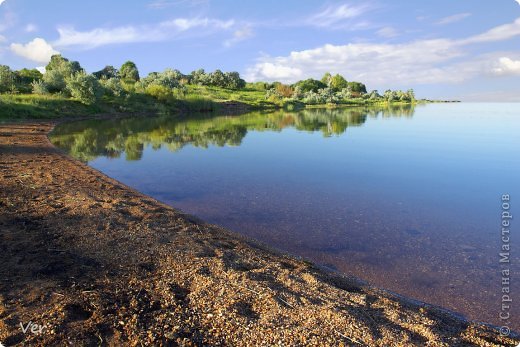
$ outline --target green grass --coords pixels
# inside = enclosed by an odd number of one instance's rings
[[[33,118],[37,119],[44,118],[57,118],[81,115],[91,115],[99,112],[99,106],[88,106],[81,103],[65,97],[56,95],[45,95],[21,94],[19,95],[0,95],[0,119],[16,119]]]

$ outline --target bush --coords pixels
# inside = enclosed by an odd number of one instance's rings
[[[65,75],[62,71],[58,70],[51,70],[46,72],[43,76],[43,80],[49,93],[56,93],[64,91],[66,87],[66,83],[65,79],[71,75]]]
[[[103,87],[104,91],[105,94],[118,97],[122,96],[125,92],[125,91],[119,78],[110,78],[108,79],[101,79],[99,82],[102,87]]]
[[[145,90],[146,94],[150,95],[151,96],[160,101],[168,101],[173,99],[172,90],[169,88],[162,85],[154,84],[150,84],[152,85],[147,86]]]
[[[293,88],[290,87],[290,86],[282,84],[278,84],[275,88],[278,94],[283,97],[288,98],[292,97],[293,95]]]
[[[37,94],[42,95],[49,94],[49,92],[46,83],[41,80],[36,80],[31,83],[32,91],[33,94]]]
[[[66,86],[72,97],[73,97],[82,103],[88,105],[94,104],[98,100],[102,93],[102,89],[97,79],[92,75],[82,71],[74,74],[66,80]]]

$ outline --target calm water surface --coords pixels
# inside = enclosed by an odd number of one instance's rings
[[[129,119],[77,122],[59,125],[51,137],[52,142],[107,175],[186,212],[340,271],[360,277],[374,284],[411,297],[458,311],[470,318],[500,325],[501,266],[499,262],[501,194],[510,194],[513,214],[520,216],[520,104],[433,104],[425,106],[373,109],[307,110],[300,112],[253,113],[240,116],[200,117],[184,120],[168,118]],[[520,323],[520,286],[513,280],[513,297],[518,299],[511,312],[513,318],[509,325],[518,331]],[[518,251],[513,247],[511,268],[513,279],[520,274]],[[520,221],[512,220],[512,246],[519,245]]]

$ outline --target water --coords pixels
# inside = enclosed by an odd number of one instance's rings
[[[360,277],[375,285],[421,300],[461,312],[469,318],[500,325],[501,267],[509,267],[513,279],[512,296],[519,299],[520,286],[513,280],[520,274],[517,251],[519,227],[512,221],[512,264],[500,264],[498,255],[501,245],[501,194],[510,194],[513,214],[520,215],[520,135],[520,104],[431,104],[417,107],[404,106],[382,109],[307,110],[300,112],[253,113],[240,116],[194,116],[184,120],[168,118],[137,118],[77,122],[59,125],[51,136],[52,142],[107,175],[188,213],[337,270]],[[520,304],[519,300],[510,312],[513,316],[509,326],[519,330]]]

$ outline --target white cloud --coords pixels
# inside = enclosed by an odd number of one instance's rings
[[[483,42],[505,40],[520,34],[520,18],[513,23],[499,26],[481,34],[460,40],[446,39],[425,39],[396,44],[386,43],[352,43],[344,45],[334,45],[328,44],[312,49],[292,52],[286,56],[272,57],[262,57],[246,71],[246,78],[251,81],[262,80],[279,80],[283,82],[293,82],[302,77],[320,78],[325,72],[340,73],[348,79],[365,81],[371,88],[398,84],[402,85],[462,82],[478,75],[496,74],[502,70],[502,74],[515,72],[517,62],[505,60],[499,65],[494,64],[503,55],[489,54],[475,57],[465,53],[467,45]]]
[[[312,25],[320,27],[326,27],[336,29],[344,28],[348,26],[353,29],[357,29],[361,26],[368,26],[366,22],[364,22],[360,25],[359,23],[352,24],[351,20],[360,16],[371,9],[368,5],[353,6],[346,4],[336,6],[329,6],[322,11],[309,18],[307,22]]]
[[[229,39],[224,42],[224,46],[229,47],[239,42],[247,39],[253,36],[254,34],[252,29],[251,26],[247,25],[237,30],[233,33],[233,37]]]
[[[478,43],[498,41],[506,40],[520,35],[520,18],[517,18],[514,22],[498,26],[484,33],[469,38],[463,41],[463,43]]]
[[[58,54],[59,52],[53,49],[53,47],[42,38],[36,38],[26,44],[12,43],[10,46],[11,51],[18,55],[30,60],[41,63],[47,63],[50,59],[53,54]]]
[[[497,75],[520,75],[520,60],[514,60],[508,57],[503,57],[499,58],[497,63],[493,70],[493,73]]]
[[[261,63],[256,65],[253,71],[250,71],[249,74],[259,75],[269,80],[289,80],[293,81],[298,79],[302,77],[303,73],[301,69],[288,66],[284,64],[284,61],[274,62],[275,63],[267,62]],[[256,80],[256,78],[252,76],[251,80]]]
[[[457,14],[445,17],[439,20],[436,24],[441,25],[451,24],[457,22],[461,21],[471,16],[471,13],[460,13],[458,14]]]
[[[404,83],[432,83],[442,80],[459,81],[462,76],[435,66],[462,55],[452,41],[440,39],[418,41],[402,44],[377,44],[361,43],[342,45],[333,45],[329,44],[309,50],[291,52],[289,56],[272,58],[265,57],[247,71],[247,78],[252,81],[265,79],[270,80],[278,79],[285,82],[293,82],[302,76],[304,70],[306,76],[318,78],[326,72],[339,73],[350,79],[361,80],[373,86],[384,84],[390,81],[398,81]]]
[[[89,31],[78,31],[71,27],[58,27],[59,39],[53,43],[58,47],[63,47],[78,46],[87,49],[110,44],[130,43],[137,42],[154,42],[177,38],[181,37],[183,34],[191,30],[193,35],[200,35],[211,34],[218,30],[227,30],[232,28],[235,23],[233,20],[224,21],[210,18],[179,18],[162,22],[155,25],[139,26],[126,26],[111,28],[96,28]]]
[[[519,5],[520,5],[520,0],[515,0]]]
[[[397,30],[395,28],[386,26],[380,29],[376,32],[377,35],[384,38],[392,38],[398,36],[399,36],[399,34]]]
[[[1,5],[7,0],[0,0],[0,5]]]

